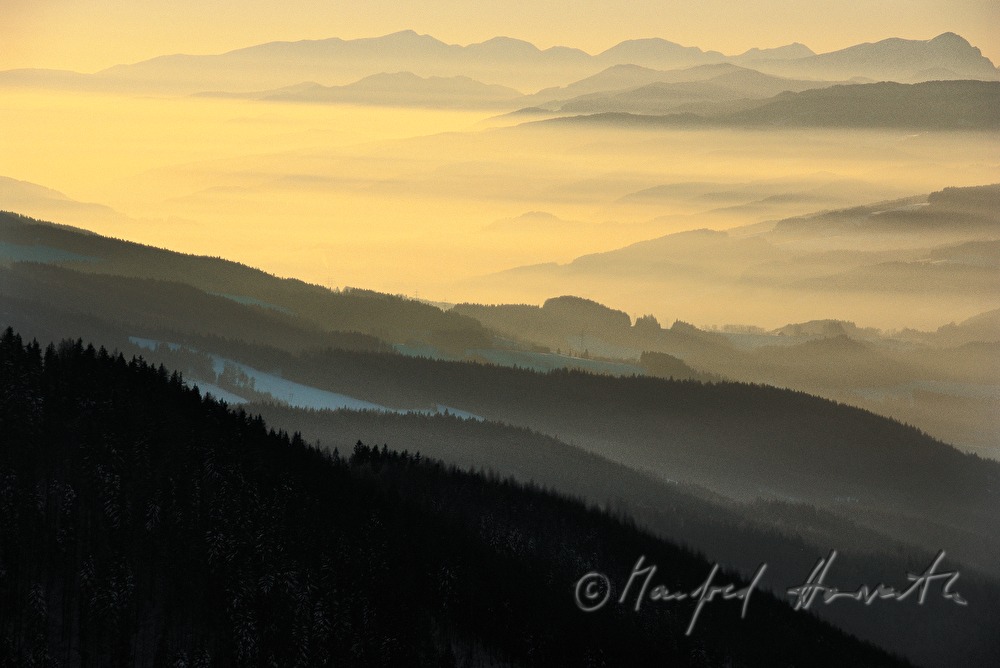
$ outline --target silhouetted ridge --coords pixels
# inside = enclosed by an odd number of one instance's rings
[[[359,333],[394,342],[408,340],[440,346],[444,349],[488,346],[491,340],[490,334],[476,321],[411,299],[368,290],[352,288],[333,290],[294,279],[277,277],[240,263],[212,257],[190,255],[101,236],[70,227],[55,225],[0,210],[0,240],[26,248],[55,248],[80,256],[63,263],[75,270],[98,275],[93,281],[106,280],[113,291],[119,288],[107,275],[141,278],[187,284],[205,292],[230,298],[246,298],[270,306],[274,317],[284,314],[299,320],[298,326]],[[32,268],[21,266],[15,270],[25,272],[40,271],[50,275],[59,271],[53,268]],[[180,300],[174,307],[183,307]]]
[[[165,370],[72,341],[42,349],[7,330],[0,338],[0,529],[0,662],[4,665],[333,665],[452,666],[482,663],[579,667],[612,655],[618,665],[773,665],[777,660],[820,665],[896,665],[889,657],[757,591],[744,621],[737,605],[716,603],[701,614],[696,635],[684,636],[689,606],[648,606],[641,615],[620,606],[585,615],[572,603],[573,582],[595,568],[624,579],[639,553],[661,565],[664,579],[676,587],[703,582],[709,563],[580,504],[515,484],[457,471],[416,456],[357,444],[349,460],[308,447],[299,436],[269,431],[261,420],[202,397]]]
[[[934,81],[909,85],[891,82],[854,85],[843,85],[797,93],[783,93],[764,106],[729,116],[726,121],[733,123],[849,127],[917,127],[933,129],[990,129],[1000,127],[1000,82],[974,81]]]
[[[619,104],[614,96],[601,105],[613,107],[608,111],[534,122],[561,125],[587,124],[642,128],[699,126],[716,127],[809,127],[876,128],[895,127],[934,130],[959,130],[980,131],[1000,129],[1000,81],[959,80],[955,81],[930,81],[913,84],[886,82],[866,84],[843,84],[797,92],[783,92],[764,100],[741,100],[737,112],[730,102],[704,103],[697,112],[678,112],[658,113],[655,108],[638,107],[640,113],[630,113],[636,106],[627,100]],[[630,97],[651,89],[647,88],[626,93]],[[582,111],[595,106],[589,102]]]

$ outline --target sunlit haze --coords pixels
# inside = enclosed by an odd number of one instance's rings
[[[617,64],[566,51],[547,68],[509,66],[488,58],[525,58],[521,45],[497,42],[476,61],[435,61],[418,50],[449,48],[409,32],[369,59],[331,61],[329,52],[268,52],[245,66],[170,59],[92,79],[14,72],[0,95],[0,177],[6,177],[4,208],[174,250],[220,256],[331,287],[358,286],[441,301],[540,302],[556,293],[580,294],[638,314],[706,323],[745,322],[771,326],[812,318],[837,317],[881,327],[934,327],[990,309],[996,297],[985,292],[898,297],[830,293],[818,301],[808,290],[777,295],[764,287],[717,285],[719,278],[576,276],[572,280],[529,272],[500,273],[529,265],[557,263],[690,229],[728,230],[800,215],[1000,181],[1000,141],[994,131],[942,132],[897,127],[765,129],[682,127],[647,129],[519,123],[546,118],[502,114],[562,96],[587,110],[599,85],[518,98],[548,85],[566,86]],[[988,55],[998,46],[993,2],[949,2],[731,3],[568,3],[367,3],[115,3],[92,0],[57,3],[5,2],[0,67],[55,67],[84,72],[169,52],[212,53],[278,39],[372,37],[411,27],[449,43],[467,44],[504,34],[598,53],[626,38],[656,37],[729,54],[801,41],[819,52],[892,36],[926,40],[951,29]],[[717,102],[745,109],[741,96],[769,97],[783,89],[785,79],[770,77],[771,93],[741,69],[729,64],[736,92],[683,75],[670,110],[700,113]],[[831,78],[831,82],[788,81],[795,90],[880,76],[852,77],[849,70],[817,70],[797,78]],[[899,75],[906,81],[953,75],[947,65]],[[646,64],[621,76],[649,76],[649,60],[664,57],[641,49],[628,55]],[[955,36],[940,48],[976,59],[975,50]],[[717,56],[688,51],[676,68],[717,61]],[[384,79],[355,88],[323,89],[308,81],[344,86],[370,74]],[[419,75],[474,78],[407,79],[383,74],[412,69]],[[840,251],[843,239],[808,252]],[[209,91],[230,91],[229,97],[193,97]],[[891,242],[918,249],[924,239]],[[850,251],[868,252],[855,239]]]

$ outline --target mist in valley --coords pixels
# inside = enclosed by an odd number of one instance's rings
[[[489,112],[202,99],[21,92],[3,97],[0,122],[20,130],[0,138],[9,176],[60,192],[70,201],[109,207],[79,206],[8,183],[4,207],[138,241],[201,254],[219,254],[277,273],[333,287],[352,285],[450,302],[539,302],[556,294],[569,293],[594,298],[633,313],[707,324],[746,323],[771,327],[821,317],[850,318],[870,326],[932,328],[982,312],[994,303],[991,293],[936,294],[926,290],[885,301],[856,290],[825,289],[818,301],[812,288],[775,293],[769,280],[747,275],[735,287],[730,279],[744,268],[725,260],[719,268],[715,248],[689,249],[688,263],[698,270],[670,277],[670,290],[656,276],[628,277],[628,272],[538,275],[531,268],[491,277],[506,270],[546,263],[567,264],[580,257],[691,229],[729,230],[823,211],[923,195],[947,187],[1000,182],[998,139],[989,133],[808,129],[672,129],[564,128],[538,124],[482,129]],[[810,240],[813,257],[850,246],[857,251],[907,247],[914,255],[952,240],[915,233],[886,240],[833,238]],[[844,268],[817,266],[812,275]],[[795,243],[779,240],[776,249]]]

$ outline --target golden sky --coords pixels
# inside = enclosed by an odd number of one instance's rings
[[[892,36],[927,40],[947,30],[962,35],[996,63],[1000,62],[1000,3],[995,0],[673,0],[469,0],[371,0],[346,2],[334,0],[210,0],[0,0],[0,69],[40,67],[93,71],[123,62],[133,62],[168,53],[215,53],[273,40],[371,37],[410,28],[450,43],[468,44],[501,35],[529,40],[542,47],[560,44],[596,53],[626,39],[656,36],[683,44],[735,54],[754,46],[769,47],[800,41],[819,53]]]

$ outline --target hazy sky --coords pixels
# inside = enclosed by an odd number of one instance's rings
[[[754,46],[768,47],[799,41],[820,52],[893,36],[926,40],[948,30],[963,35],[996,63],[1000,61],[1000,2],[993,0],[629,0],[419,0],[371,0],[346,2],[327,0],[137,0],[0,0],[0,70],[18,67],[48,67],[91,71],[122,62],[132,62],[167,53],[214,53],[272,40],[368,37],[412,28],[450,43],[466,44],[502,35],[526,39],[544,47],[560,44],[598,52],[628,38],[658,36],[680,43],[733,54]]]

